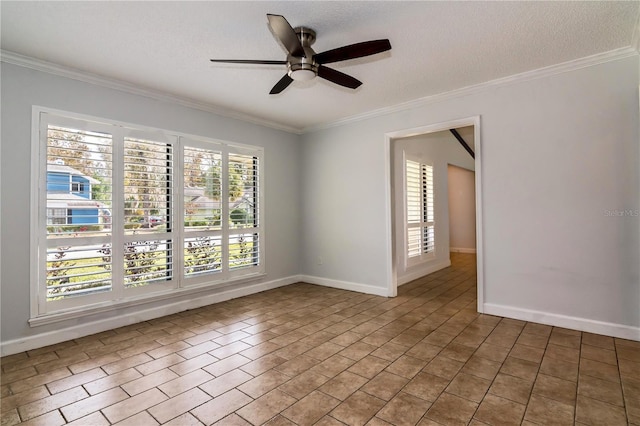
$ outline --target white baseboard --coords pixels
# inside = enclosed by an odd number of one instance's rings
[[[640,341],[640,327],[637,327],[588,319],[532,310],[517,308],[509,306],[484,303],[484,313],[494,315],[543,324],[588,332],[598,334],[633,340]]]
[[[437,263],[429,264],[419,269],[410,271],[411,272],[400,275],[399,273],[397,280],[397,285],[400,286],[427,275],[445,268],[451,266],[451,262],[449,258],[445,260]]]
[[[476,248],[464,248],[450,247],[450,252],[460,253],[469,254],[476,254]]]
[[[299,276],[300,281],[312,284],[335,288],[380,296],[388,297],[388,289],[385,287],[379,287],[370,285],[330,279],[306,275]]]
[[[0,342],[0,355],[4,356],[51,345],[73,339],[90,335],[117,328],[200,307],[292,284],[302,281],[298,275],[237,288],[223,289],[218,292],[203,295],[197,294],[191,299],[172,303],[153,308],[145,309],[120,316],[69,327],[58,330],[46,332],[14,340]]]

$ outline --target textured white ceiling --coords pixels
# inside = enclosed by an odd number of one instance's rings
[[[439,93],[632,45],[638,19],[640,2],[355,2],[185,2],[16,2],[2,0],[1,5],[1,48],[5,50],[239,112],[286,126],[303,129]],[[371,39],[389,38],[393,50],[375,56],[332,64],[334,68],[358,78],[365,84],[353,92],[318,78],[310,82],[296,82],[280,95],[268,95],[269,90],[285,73],[285,66],[244,66],[211,64],[208,58],[268,59],[285,60],[286,54],[268,30],[266,13],[283,14],[293,26],[307,26],[317,31],[316,52]]]

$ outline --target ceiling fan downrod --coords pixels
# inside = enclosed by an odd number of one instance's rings
[[[311,29],[304,27],[296,27],[294,30],[299,39],[304,50],[305,56],[301,57],[297,57],[289,54],[287,58],[287,75],[297,81],[308,81],[314,78],[318,72],[318,65],[314,60],[315,53],[311,46],[316,41],[316,33]]]

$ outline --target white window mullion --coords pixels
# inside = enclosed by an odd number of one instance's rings
[[[177,202],[180,198],[181,191],[178,182],[182,182],[181,176],[182,174],[182,167],[177,158],[182,158],[181,147],[179,143],[179,138],[176,137],[169,140],[169,147],[167,150],[167,168],[170,174],[168,178],[169,192],[166,201],[169,205],[167,211],[169,218],[167,218],[167,230],[169,234],[167,239],[171,245],[171,250],[169,254],[171,263],[170,278],[172,288],[178,288],[180,283],[181,273],[181,263],[177,260],[181,257],[182,249],[181,240],[179,236],[179,226],[177,226],[176,207]]]
[[[262,241],[265,237],[265,231],[263,218],[264,204],[263,168],[265,163],[264,155],[258,156],[257,166],[258,168],[255,175],[257,192],[257,196],[255,201],[258,205],[255,209],[256,223],[256,232],[258,235],[258,251],[259,249],[258,258],[260,271],[264,273],[265,267],[265,253]]]
[[[113,200],[112,223],[112,245],[111,249],[112,257],[112,290],[114,294],[114,299],[118,300],[124,297],[124,233],[124,159],[124,132],[122,127],[114,128],[113,137]]]
[[[47,308],[46,298],[47,292],[46,286],[47,274],[47,229],[46,225],[47,187],[47,141],[48,135],[49,115],[45,113],[40,113],[40,122],[38,139],[38,164],[37,168],[38,174],[38,199],[37,224],[38,271],[36,281],[37,309],[35,313],[47,313]]]
[[[224,279],[228,278],[229,274],[229,262],[230,258],[229,249],[229,235],[230,237],[229,227],[229,151],[226,146],[222,151],[221,174],[221,196],[220,194],[221,212],[222,240],[222,274]]]
[[[177,287],[184,287],[184,223],[185,219],[184,212],[184,198],[183,193],[184,189],[184,174],[183,170],[184,160],[184,138],[181,137],[176,141],[174,149],[174,176],[173,174],[174,183],[172,204],[171,225],[173,244],[174,271],[173,272]]]

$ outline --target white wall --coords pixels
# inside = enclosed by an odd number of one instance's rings
[[[422,135],[392,140],[392,155],[393,167],[392,180],[394,199],[394,242],[397,261],[397,280],[400,285],[443,268],[450,266],[450,237],[448,187],[448,163],[474,169],[474,160],[464,149],[449,131],[441,131]],[[404,155],[408,155],[433,166],[434,180],[435,252],[435,256],[424,263],[409,265],[406,256],[406,236],[404,215],[403,164]]]
[[[476,253],[476,222],[475,205],[476,201],[475,194],[475,173],[471,170],[452,165],[448,165],[448,194],[449,216],[449,237],[450,251],[465,253]]]
[[[1,75],[2,95],[1,198],[2,234],[1,249],[1,313],[3,350],[8,350],[5,344],[14,349],[26,348],[38,341],[42,345],[52,342],[61,337],[72,338],[91,329],[86,324],[98,321],[96,327],[111,327],[126,318],[132,322],[140,321],[150,315],[158,315],[184,309],[194,303],[262,290],[271,286],[295,282],[300,271],[299,247],[300,243],[300,172],[299,163],[300,153],[299,136],[185,107],[82,82],[9,64],[2,62]],[[37,327],[29,327],[29,243],[31,110],[36,105],[142,125],[264,147],[266,204],[265,209],[266,266],[267,278],[243,285],[223,289],[228,292],[223,296],[217,292],[201,293],[95,315],[90,317]]]
[[[388,156],[384,134],[479,115],[481,119],[484,281],[484,311],[532,320],[640,338],[639,217],[632,215],[613,217],[606,212],[639,209],[638,55],[539,78],[493,86],[465,95],[423,103],[412,108],[337,126],[304,135],[302,156],[303,182],[303,271],[338,282],[367,285],[385,290],[393,273],[389,254],[390,234],[385,235],[391,202],[385,191]],[[316,263],[318,256],[325,257],[322,266]]]

